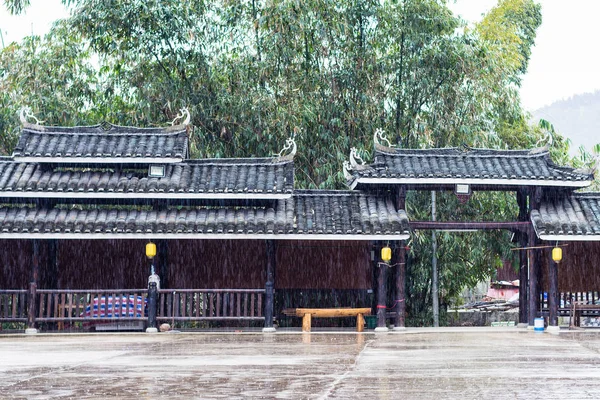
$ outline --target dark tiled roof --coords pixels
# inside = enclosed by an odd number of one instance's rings
[[[544,240],[593,240],[600,241],[600,193],[573,193],[565,195],[548,198],[543,200],[538,210],[532,210],[531,215],[531,220],[538,237]]]
[[[409,235],[408,219],[404,210],[396,210],[390,198],[382,197],[349,191],[330,191],[316,190],[312,191],[297,190],[294,195],[295,207],[294,224],[296,233],[301,234],[311,233],[324,234],[370,234],[393,235]]]
[[[182,125],[165,128],[136,128],[111,125],[101,125],[77,127],[47,127],[38,125],[24,124],[19,141],[13,152],[14,160],[45,162],[62,162],[66,163],[81,162],[117,162],[122,163],[159,162],[177,162],[188,157],[187,149],[188,145],[187,126]]]
[[[396,212],[390,200],[355,192],[301,191],[292,198],[278,201],[275,207],[203,207],[173,208],[161,211],[127,209],[112,206],[96,208],[44,208],[26,207],[17,205],[0,207],[0,237],[82,238],[147,237],[217,238],[222,237],[258,238],[267,236],[272,238],[343,239],[373,239],[374,235],[383,238],[403,240],[408,237],[408,221],[404,210]]]
[[[376,145],[375,159],[373,164],[358,167],[352,171],[353,178],[350,182],[351,187],[359,187],[370,183],[445,184],[459,183],[507,185],[516,185],[533,184],[541,186],[561,186],[587,187],[593,179],[593,175],[585,171],[578,171],[571,168],[557,166],[551,161],[548,150],[544,148],[529,150],[500,150],[457,148],[431,149],[397,149]]]
[[[254,159],[206,159],[165,165],[165,176],[161,178],[149,177],[147,169],[138,170],[102,169],[61,168],[57,169],[38,163],[20,163],[0,158],[0,197],[88,197],[92,198],[107,197],[112,198],[154,195],[167,198],[246,197],[289,197],[293,191],[294,169],[293,161],[288,159],[268,158]]]

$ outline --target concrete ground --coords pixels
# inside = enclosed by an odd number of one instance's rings
[[[274,334],[239,333],[223,334],[168,333],[156,334],[72,334],[6,335],[0,336],[0,399],[88,399],[92,398],[153,399],[229,398],[348,399],[542,399],[600,399],[600,331],[562,332],[558,335],[534,332],[516,328],[496,328],[412,329],[399,333],[361,334],[346,332],[304,334],[279,332]]]

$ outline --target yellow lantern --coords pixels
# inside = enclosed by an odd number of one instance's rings
[[[562,259],[562,250],[560,247],[556,247],[552,249],[552,259],[557,263],[559,263]]]
[[[146,256],[150,259],[151,259],[156,256],[157,251],[156,249],[156,245],[152,242],[150,242],[146,244]]]
[[[383,262],[388,263],[391,261],[392,255],[392,251],[390,247],[388,246],[386,246],[381,249],[381,258]]]

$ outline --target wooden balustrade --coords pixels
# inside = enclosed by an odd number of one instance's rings
[[[27,322],[27,290],[0,290],[0,322]]]
[[[159,291],[157,321],[190,321],[213,320],[264,320],[263,307],[265,289],[181,289],[177,290],[165,289]]]
[[[56,322],[99,321],[125,320],[129,321],[146,320],[145,309],[147,294],[147,289],[123,290],[59,290],[37,289],[37,299],[36,322]]]

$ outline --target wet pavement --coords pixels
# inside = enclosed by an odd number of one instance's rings
[[[259,398],[314,399],[340,398],[385,399],[538,399],[542,398],[573,399],[600,399],[600,331],[561,332],[560,336],[514,328],[494,329],[410,329],[402,333],[360,334],[346,332],[305,334],[279,332],[275,334],[234,333],[222,334],[165,333],[161,334],[9,335],[0,336],[0,399],[168,398],[173,399],[208,398]]]

